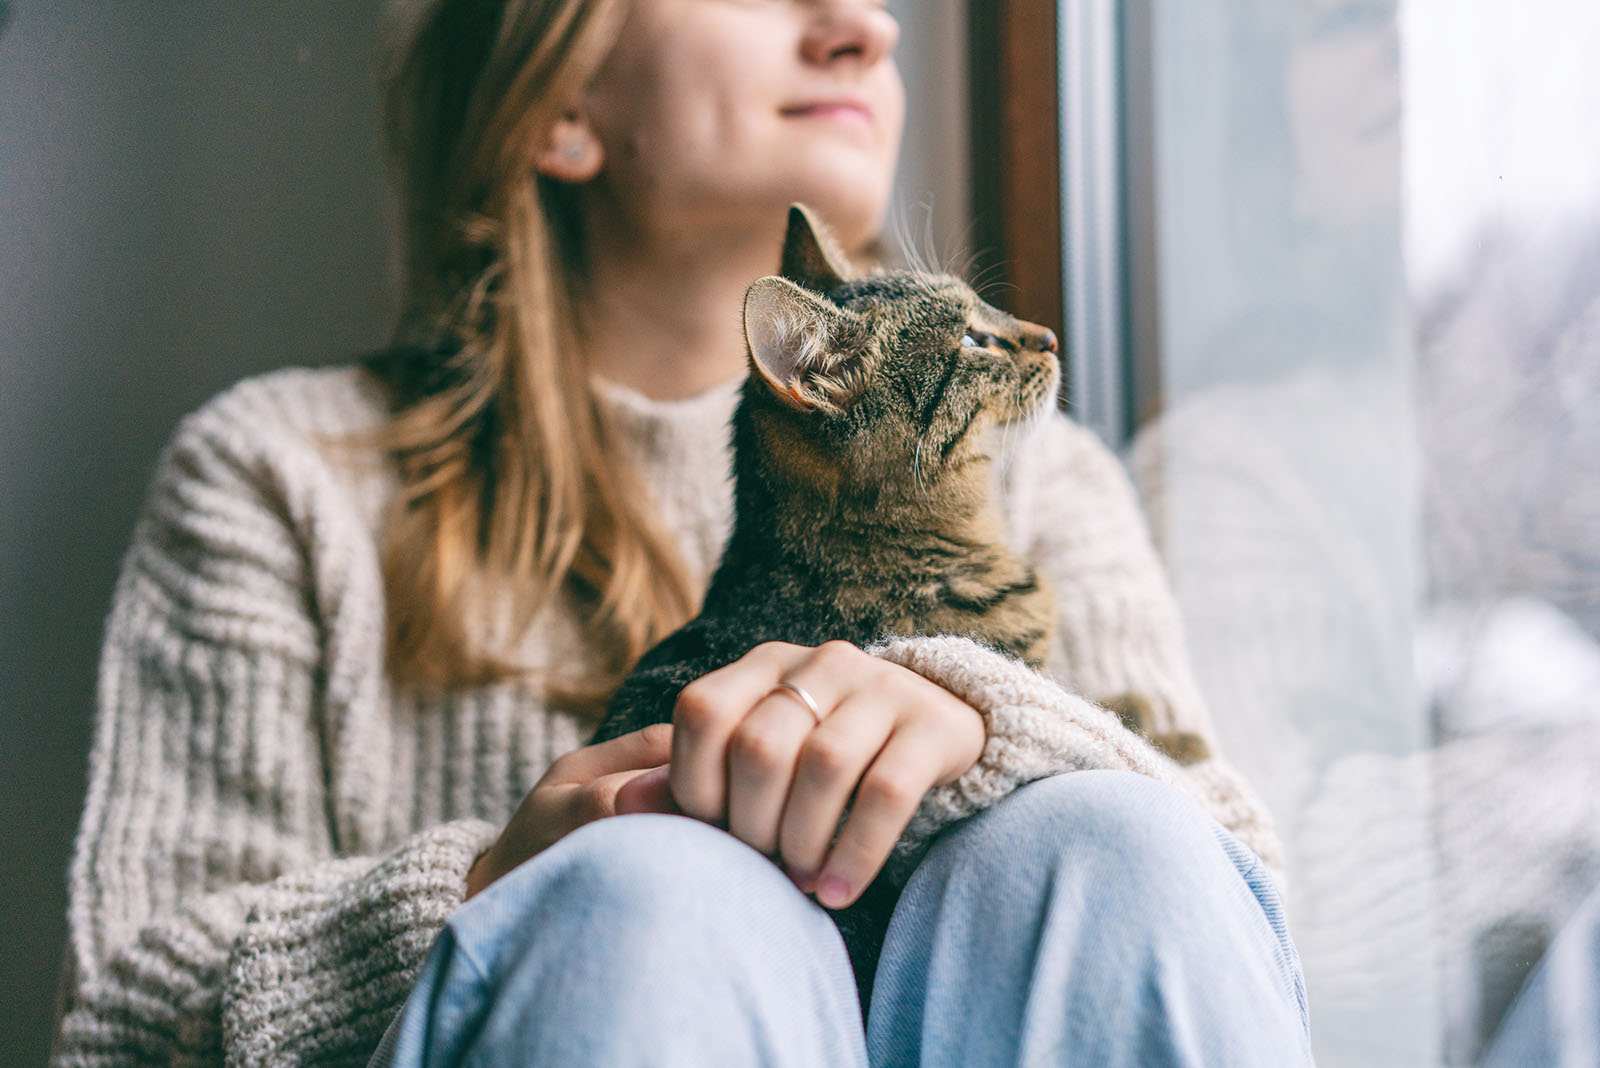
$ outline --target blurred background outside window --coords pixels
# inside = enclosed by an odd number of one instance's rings
[[[1124,267],[1126,338],[1121,365],[1130,461],[1186,614],[1195,662],[1224,746],[1276,812],[1290,855],[1290,917],[1307,973],[1315,1045],[1323,1068],[1473,1064],[1545,947],[1600,882],[1600,360],[1600,6],[1575,0],[1248,0],[1225,3],[1131,0],[1119,6],[1124,81]],[[1088,395],[1083,412],[1117,441],[1119,413]],[[1094,6],[1063,0],[1064,24]],[[1069,211],[1065,243],[1070,264],[1076,236]]]

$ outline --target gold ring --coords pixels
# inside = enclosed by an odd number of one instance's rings
[[[815,699],[805,690],[796,684],[786,681],[781,681],[776,684],[774,693],[782,690],[790,693],[802,702],[815,718],[818,725],[822,723],[824,717]]]

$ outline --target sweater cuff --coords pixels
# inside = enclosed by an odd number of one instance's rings
[[[977,762],[957,780],[929,790],[884,867],[895,883],[907,878],[936,832],[948,824],[992,805],[1024,784],[1064,771],[1100,768],[1131,770],[1171,783],[1175,780],[1153,748],[1121,725],[1114,714],[1058,686],[1020,661],[962,636],[900,638],[868,648],[868,652],[919,673],[975,708],[985,720],[986,742]]]
[[[340,878],[330,879],[330,864],[303,875],[291,874],[263,887],[229,956],[222,992],[223,1043],[229,1067],[365,1061],[407,998],[437,933],[466,896],[466,875],[479,853],[493,842],[499,829],[487,821],[462,819],[415,834],[376,864],[353,857]]]
[[[1281,859],[1264,810],[1236,774],[1214,758],[1186,768],[1174,763],[1137,734],[1127,729],[1115,714],[1065,689],[1019,660],[961,636],[899,638],[872,646],[866,651],[924,675],[976,709],[985,721],[987,740],[977,762],[958,779],[928,791],[884,867],[893,882],[903,885],[937,832],[949,823],[987,808],[1024,784],[1062,772],[1095,769],[1130,770],[1181,790],[1261,857],[1281,883]]]

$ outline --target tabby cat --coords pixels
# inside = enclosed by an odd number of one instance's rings
[[[676,696],[690,681],[734,661],[759,643],[777,640],[812,646],[837,638],[865,645],[890,636],[963,634],[1039,666],[1052,639],[1053,598],[1035,568],[1006,545],[995,468],[1003,428],[1045,418],[1053,409],[1060,373],[1054,334],[992,308],[955,276],[896,270],[854,277],[830,237],[804,206],[791,207],[780,276],[761,278],[747,292],[743,314],[751,368],[732,422],[735,522],[699,615],[646,654],[615,694],[593,742],[672,720]],[[881,876],[854,904],[833,914],[847,943],[864,1003],[896,893]]]

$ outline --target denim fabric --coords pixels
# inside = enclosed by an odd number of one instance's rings
[[[1531,1065],[1552,1068],[1591,1068],[1600,1063],[1600,888],[1596,889],[1564,926],[1509,1009],[1479,1065],[1483,1068],[1526,1068]]]
[[[889,927],[865,1026],[844,945],[822,908],[799,892],[770,860],[718,828],[680,816],[634,814],[586,824],[464,905],[448,922],[373,1064],[416,1065],[779,1066],[1217,1065],[1285,1067],[1311,1063],[1303,979],[1274,888],[1252,853],[1175,790],[1133,773],[1089,770],[1042,779],[939,834],[908,883]]]

